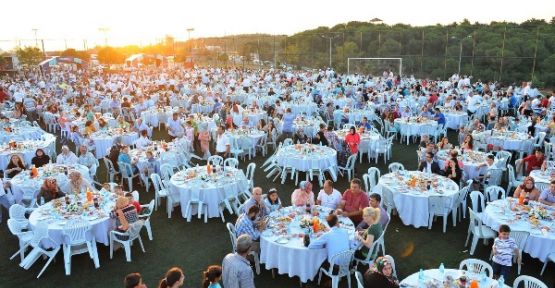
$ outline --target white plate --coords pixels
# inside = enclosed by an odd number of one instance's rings
[[[275,242],[279,244],[287,244],[289,241],[290,240],[284,237],[279,237],[281,238],[278,238]]]

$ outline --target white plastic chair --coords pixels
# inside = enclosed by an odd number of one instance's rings
[[[232,158],[228,158],[224,160],[223,165],[225,167],[230,167],[238,169],[239,163],[238,159]]]
[[[169,181],[174,174],[174,167],[168,164],[162,164],[160,167],[161,178],[167,181]]]
[[[150,218],[154,210],[155,204],[155,199],[153,199],[148,203],[150,204],[141,205],[142,209],[143,210],[140,212],[144,212],[145,208],[149,210],[145,213],[141,213],[142,214],[138,215],[140,219],[144,221],[144,225],[147,231],[148,236],[150,241],[154,240],[153,239],[153,236],[151,226]]]
[[[252,189],[254,186],[254,175],[256,168],[256,163],[249,163],[247,167],[245,175],[249,183],[250,188]],[[248,195],[250,199],[250,197],[252,195]]]
[[[120,174],[121,173],[117,172],[112,161],[109,158],[105,157],[104,156],[103,160],[107,170],[109,177],[109,182],[115,182],[114,178],[115,180],[116,175]]]
[[[484,195],[479,191],[472,191],[470,194],[472,209],[480,218],[482,213],[485,209],[485,202]],[[477,212],[477,211],[481,211],[482,212]]]
[[[368,253],[365,259],[361,259],[354,257],[354,262],[355,260],[356,266],[354,267],[358,267],[359,264],[367,265],[371,265],[374,261],[375,259],[372,258],[373,255],[377,255],[379,251],[380,243],[384,237],[385,233],[383,231],[382,233],[378,239],[374,239],[373,243],[372,244],[368,250]],[[362,243],[360,247],[359,249],[362,248]]]
[[[441,196],[430,196],[428,199],[429,218],[428,223],[428,229],[432,229],[432,224],[435,216],[443,216],[443,233],[446,233],[447,221],[449,215],[452,211],[458,205],[457,201],[459,193],[456,194],[452,202],[450,198]],[[456,214],[453,213],[453,226],[456,226]]]
[[[544,264],[540,273],[540,276],[543,275],[544,272],[549,262],[554,262],[555,264],[555,252],[551,252],[553,253],[548,254],[544,262]]]
[[[208,156],[207,163],[210,164],[212,166],[223,166],[224,162],[224,158],[218,155],[213,155],[209,157]]]
[[[27,211],[25,207],[19,204],[14,204],[10,206],[9,211],[9,218],[20,222],[24,222],[26,226],[29,222],[29,221],[25,216],[25,215]]]
[[[364,285],[363,275],[358,271],[355,271],[355,276],[357,283],[357,288],[365,288]]]
[[[18,238],[19,244],[19,250],[13,254],[10,258],[11,261],[14,258],[19,254],[20,256],[20,261],[23,261],[25,254],[26,249],[28,248],[33,237],[33,231],[24,231],[28,226],[27,222],[20,221],[13,219],[8,219],[7,224],[9,229],[12,234]]]
[[[354,169],[355,167],[357,154],[353,154],[349,156],[346,163],[344,167],[340,166],[337,167],[342,176],[344,176],[344,173],[342,172],[347,172],[348,177],[348,181],[351,181],[351,179],[354,174]]]
[[[486,274],[489,278],[493,278],[493,270],[492,266],[488,263],[484,261],[479,259],[470,258],[464,260],[460,262],[459,266],[459,270],[465,270],[476,274],[480,274],[483,270]]]
[[[203,213],[204,215],[204,222],[207,223],[208,211],[208,205],[202,201],[201,202],[200,195],[200,190],[197,188],[192,188],[190,191],[190,197],[187,203],[186,204],[186,212],[187,222],[190,222],[192,217],[192,213],[193,205],[197,205],[198,212],[197,212],[199,220],[201,217]]]
[[[328,269],[320,268],[319,275],[318,284],[320,284],[322,275],[323,273],[332,279],[332,288],[338,288],[341,277],[347,277],[348,283],[347,287],[351,287],[351,275],[354,271],[350,267],[350,265],[353,260],[354,250],[346,250],[348,251],[341,252],[337,254],[332,256],[330,260],[330,266]],[[339,272],[334,276],[333,269],[335,265],[339,266]]]
[[[98,253],[94,234],[92,230],[92,227],[89,222],[82,219],[75,219],[69,221],[63,228],[62,234],[64,259],[66,275],[71,275],[71,256],[85,253],[89,253],[90,258],[93,260],[96,269],[100,268]]]
[[[29,245],[33,248],[24,258],[19,265],[27,271],[42,255],[48,259],[44,266],[37,276],[38,279],[49,265],[55,257],[60,250],[60,246],[48,236],[48,224],[45,222],[39,222],[35,227],[33,231],[33,238],[29,241]],[[54,248],[51,249],[47,249],[40,243],[44,241]]]
[[[522,182],[516,179],[514,167],[510,164],[507,165],[508,173],[508,186],[506,192],[506,193],[510,195],[512,188],[515,188],[522,184]]]
[[[485,189],[485,192],[487,199],[488,202],[492,202],[500,199],[504,199],[506,198],[505,191],[502,187],[496,186],[490,186]]]
[[[235,253],[236,251],[236,238],[237,240],[236,230],[234,224],[230,223],[227,223],[226,225],[232,246],[232,252]],[[255,263],[255,268],[257,275],[260,275],[260,270],[259,257],[257,252],[255,251],[250,251],[249,254],[253,256]]]
[[[470,251],[470,255],[473,255],[479,240],[479,239],[483,239],[486,241],[489,239],[494,239],[496,236],[496,232],[490,228],[483,225],[480,216],[475,213],[471,208],[469,208],[470,220],[467,238],[465,243],[465,247],[467,246],[470,238],[471,234],[473,235],[472,243]]]
[[[120,171],[122,179],[122,184],[124,179],[128,179],[127,180],[128,187],[130,191],[133,190],[133,185],[132,183],[134,178],[140,177],[140,173],[136,172],[138,173],[133,174],[133,170],[131,165],[128,163],[122,162],[118,162],[118,164]]]
[[[383,205],[387,210],[387,212],[390,216],[395,206],[394,199],[392,191],[388,189],[383,189],[382,192]]]
[[[131,263],[131,245],[134,240],[138,240],[142,251],[146,252],[140,235],[140,231],[144,225],[144,220],[139,220],[135,222],[128,225],[130,226],[126,232],[119,232],[114,230],[110,231],[110,259],[113,259],[113,253],[115,248],[114,246],[114,242],[120,243],[124,248],[126,256],[126,261]],[[125,240],[119,238],[121,238],[128,238]]]
[[[381,176],[381,173],[379,169],[375,167],[371,167],[368,169],[369,183],[369,190],[366,191],[369,193],[375,192],[374,189],[377,185]]]
[[[538,279],[535,278],[530,276],[524,275],[523,275],[516,278],[513,283],[513,288],[518,288],[520,283],[522,282],[524,288],[548,288],[548,286]]]
[[[168,196],[169,192],[162,181],[160,176],[155,173],[151,173],[150,177],[153,183],[153,185],[155,189],[155,207],[156,211],[157,209],[160,204],[160,198],[167,198],[168,200],[167,206],[168,205],[170,205],[169,201],[171,201]]]
[[[390,173],[392,172],[401,171],[405,170],[404,165],[398,162],[394,162],[390,164],[389,163],[388,169]]]
[[[312,181],[313,181],[314,175],[318,177],[319,184],[322,188],[325,178],[324,173],[320,167],[318,159],[310,159],[310,166],[307,177]]]

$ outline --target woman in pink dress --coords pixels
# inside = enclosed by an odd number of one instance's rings
[[[203,154],[204,159],[207,159],[210,155],[209,148],[209,144],[211,140],[210,132],[205,128],[207,127],[203,127],[202,131],[198,133],[198,139],[200,143],[201,150]]]

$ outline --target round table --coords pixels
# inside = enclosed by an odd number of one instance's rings
[[[318,132],[320,128],[319,127],[321,123],[324,123],[318,119],[317,119],[310,117],[298,117],[294,120],[293,124],[294,132],[295,132],[300,129],[302,129],[307,136],[312,137]]]
[[[260,258],[260,262],[265,264],[266,269],[271,269],[276,268],[279,274],[286,274],[290,277],[298,276],[302,282],[306,282],[317,274],[321,265],[327,258],[327,252],[326,248],[310,249],[304,246],[303,237],[306,230],[300,227],[301,218],[312,218],[312,215],[305,214],[304,207],[297,208],[291,207],[286,207],[269,214],[270,221],[266,230],[262,232],[260,239],[260,245],[261,251]],[[339,216],[340,228],[348,229],[352,247],[356,243],[354,239],[355,228],[351,220],[347,217]],[[327,227],[325,218],[329,213],[330,209],[322,206],[315,206],[312,211],[318,211],[319,215],[319,222]]]
[[[486,161],[488,153],[477,151],[467,151],[463,154],[459,154],[458,159],[462,161],[463,165],[463,169],[467,175],[469,179],[475,179],[479,176],[487,171],[487,166],[484,166],[478,169],[480,165],[486,164]],[[449,154],[450,150],[439,150],[436,154],[437,161],[441,169],[444,169],[446,161],[451,158]]]
[[[44,152],[48,154],[51,152],[55,152],[56,137],[53,135],[48,133],[44,133],[41,137],[41,139],[33,140],[29,140],[17,141],[17,145],[18,147],[14,149],[9,147],[7,144],[3,145],[0,145],[0,169],[5,170],[10,160],[11,155],[16,154],[22,156],[23,160],[26,165],[30,164],[32,159],[35,155],[37,149],[41,148],[42,149],[49,150]]]
[[[319,168],[323,171],[327,170],[333,167],[337,167],[337,153],[334,149],[324,146],[308,144],[295,144],[283,147],[277,152],[276,158],[278,166],[287,167],[291,167],[298,171],[307,171],[312,168],[313,169]]]
[[[447,277],[457,280],[459,278],[464,275],[468,278],[467,283],[470,283],[470,281],[474,280],[478,281],[480,287],[486,287],[497,288],[498,286],[497,281],[491,278],[487,277],[482,280],[482,276],[478,273],[463,270],[453,269],[444,269],[444,273],[442,274],[439,269],[431,269],[423,271],[424,275],[424,279],[425,287],[444,287],[444,282]],[[400,287],[419,287],[419,272],[416,272],[404,279],[400,283]],[[509,288],[511,287],[505,284],[504,287]]]
[[[12,188],[12,192],[17,203],[20,202],[25,192],[32,193],[36,197],[43,183],[45,178],[56,178],[59,189],[62,189],[69,182],[68,176],[70,171],[76,171],[80,172],[82,176],[90,182],[91,182],[89,170],[86,166],[78,164],[71,165],[59,164],[48,164],[38,169],[38,176],[34,178],[30,178],[30,170],[23,171],[10,180]]]
[[[233,123],[237,126],[242,126],[243,122],[243,120],[246,116],[249,120],[249,125],[252,127],[256,127],[260,119],[266,119],[267,115],[265,111],[259,110],[255,110],[253,111],[245,109],[242,114],[235,113],[231,114],[233,115]]]
[[[118,131],[118,129],[109,129],[109,130],[94,132],[96,133],[91,134],[91,139],[94,140],[95,146],[95,151],[97,159],[101,159],[108,154],[108,149],[112,146],[114,141],[117,137],[121,137],[123,141],[123,144],[128,145],[132,145],[138,137],[138,134],[135,132],[126,132]]]
[[[422,172],[416,171],[401,171],[398,173],[389,173],[382,176],[379,181],[378,186],[389,191],[393,194],[393,201],[401,219],[405,225],[412,225],[417,228],[422,227],[428,227],[429,213],[428,198],[431,196],[437,196],[446,197],[450,203],[447,207],[451,207],[454,201],[458,200],[458,195],[459,187],[454,181],[445,177],[435,174],[428,175]],[[420,189],[418,183],[420,179],[425,180],[430,179],[438,182],[437,188],[433,188],[429,191]],[[417,185],[413,187],[408,186],[410,179],[416,179]],[[387,192],[383,190],[382,194]]]
[[[508,150],[520,152],[520,151],[527,152],[531,151],[533,144],[533,138],[528,137],[526,133],[517,132],[513,131],[508,131],[488,130],[481,132],[473,132],[472,135],[475,141],[476,141],[500,147],[504,150]]]
[[[104,192],[98,192],[94,197],[100,197],[99,206],[98,210],[91,203],[85,211],[81,204],[79,212],[86,211],[78,214],[78,212],[72,213],[67,212],[64,198],[59,198],[51,201],[39,207],[32,212],[29,218],[30,226],[32,230],[39,222],[46,221],[48,224],[48,236],[56,243],[42,243],[49,247],[53,244],[61,245],[63,242],[62,237],[64,225],[70,220],[77,218],[84,219],[90,222],[96,242],[102,243],[107,246],[109,245],[109,232],[115,228],[115,220],[109,217],[110,213],[113,209],[115,205],[116,195],[112,193]],[[86,203],[86,195],[83,193],[76,196],[79,198],[76,202],[75,195],[70,195],[71,203],[79,202]]]
[[[39,140],[43,135],[48,134],[39,127],[33,126],[29,126],[11,125],[3,128],[4,130],[0,131],[0,143],[7,143],[12,140],[16,141],[29,140]]]
[[[434,120],[425,119],[421,119],[413,117],[409,118],[399,118],[394,120],[394,124],[398,127],[398,130],[402,136],[407,136],[407,145],[408,143],[408,138],[412,136],[429,135],[434,135],[437,129],[438,123]]]
[[[227,195],[237,195],[242,191],[249,189],[249,184],[247,178],[242,170],[229,167],[225,167],[225,171],[218,172],[215,174],[207,175],[207,166],[199,166],[178,172],[171,177],[170,181],[170,185],[174,198],[180,199],[182,214],[183,218],[187,218],[186,210],[188,201],[192,198],[192,193],[198,193],[198,198],[208,206],[208,218],[220,217],[219,208],[221,201],[225,199]],[[192,209],[192,215],[196,214],[196,209]],[[192,174],[194,170],[194,176],[188,176]]]
[[[311,115],[318,112],[318,106],[316,103],[312,102],[305,103],[287,102],[282,102],[282,106],[284,110],[288,108],[291,108],[291,112],[295,115],[299,115],[303,114],[307,115]]]
[[[531,206],[527,206],[516,205],[518,200],[513,198],[508,198],[491,202],[487,205],[482,217],[483,223],[496,231],[502,223],[510,226],[512,231],[525,231],[531,233],[522,252],[528,253],[531,257],[536,258],[543,262],[548,254],[555,251],[555,220],[539,220],[536,226],[532,225],[527,212],[523,210],[533,207],[547,207],[546,213],[550,214],[552,218],[555,217],[555,210],[537,202],[533,201]]]
[[[261,138],[265,136],[265,132],[257,129],[236,129],[232,131],[230,129],[224,133],[231,139],[236,139],[239,147],[246,150],[255,152],[256,150],[255,148]]]
[[[452,129],[457,130],[462,127],[463,127],[467,124],[468,120],[468,115],[466,112],[462,111],[450,110],[448,110],[443,112],[445,117],[446,122],[445,125],[446,127]]]
[[[380,134],[373,131],[366,131],[362,133],[359,133],[360,137],[360,141],[359,150],[365,152],[370,151],[374,153],[379,140],[381,139],[381,135]],[[334,131],[338,138],[343,144],[345,137],[351,131],[348,129],[344,129],[340,130]]]
[[[530,176],[534,179],[535,182],[540,183],[544,183],[549,184],[554,177],[555,175],[555,171],[552,171],[548,170],[544,171],[537,169],[536,170],[532,170],[529,175]]]
[[[179,111],[178,107],[167,106],[163,108],[153,107],[141,112],[141,119],[143,119],[144,123],[151,126],[155,127],[159,126],[159,122],[166,123],[173,117],[173,113]]]

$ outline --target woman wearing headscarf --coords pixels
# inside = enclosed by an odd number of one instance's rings
[[[393,274],[393,270],[392,263],[385,257],[378,257],[375,261],[373,266],[365,273],[364,278],[364,288],[399,288],[399,282]]]
[[[41,167],[49,163],[50,162],[50,158],[49,156],[45,154],[44,150],[40,148],[38,148],[35,153],[35,157],[32,158],[31,163],[37,168]]]

